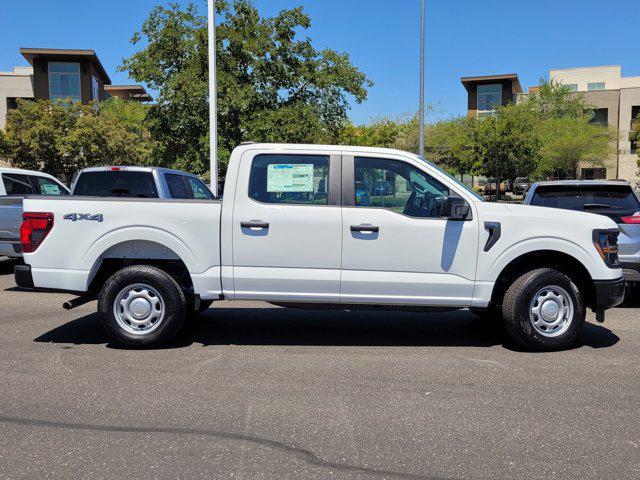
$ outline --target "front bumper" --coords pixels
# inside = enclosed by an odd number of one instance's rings
[[[595,294],[595,306],[594,310],[597,312],[602,312],[607,309],[612,308],[620,304],[624,301],[625,289],[625,277],[621,277],[614,280],[594,280]]]
[[[16,265],[14,268],[14,275],[15,281],[17,286],[24,289],[34,289],[33,279],[30,265]]]

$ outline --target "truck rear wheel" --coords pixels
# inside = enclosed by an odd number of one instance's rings
[[[575,283],[567,276],[553,268],[541,268],[526,272],[516,279],[506,291],[502,304],[502,311],[505,327],[511,338],[518,344],[528,349],[539,351],[561,350],[574,344],[584,325],[586,312],[582,296]]]
[[[119,270],[108,279],[102,288],[98,298],[98,312],[101,325],[107,335],[117,341],[132,345],[149,346],[161,344],[170,340],[178,333],[184,322],[186,310],[186,300],[182,290],[174,278],[162,270],[152,266],[136,265]]]

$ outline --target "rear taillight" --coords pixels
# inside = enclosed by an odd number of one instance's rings
[[[623,223],[628,224],[640,224],[640,212],[637,212],[630,216],[624,216],[620,217]]]
[[[53,213],[45,213],[27,212],[23,214],[23,221],[21,227],[20,233],[22,252],[25,253],[31,253],[35,251],[53,227],[54,221],[54,217]]]

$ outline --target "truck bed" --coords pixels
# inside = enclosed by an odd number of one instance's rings
[[[28,255],[34,281],[38,287],[84,292],[103,261],[110,258],[126,258],[131,260],[150,258],[182,261],[191,275],[194,287],[203,299],[217,298],[221,291],[220,268],[220,219],[222,206],[220,201],[122,198],[62,197],[33,196],[24,198],[24,211],[54,213],[54,226],[35,252]]]

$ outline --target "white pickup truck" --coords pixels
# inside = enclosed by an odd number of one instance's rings
[[[618,225],[604,216],[547,208],[486,202],[439,168],[415,155],[397,150],[340,146],[249,144],[234,149],[228,167],[223,201],[69,197],[26,197],[21,236],[25,265],[16,267],[16,282],[22,288],[63,290],[81,295],[65,305],[66,309],[97,298],[100,323],[112,338],[129,344],[148,345],[169,341],[179,330],[187,316],[217,300],[260,300],[296,308],[378,308],[424,310],[469,308],[480,316],[502,318],[512,339],[532,350],[555,350],[571,345],[582,330],[587,307],[595,311],[598,321],[604,321],[604,310],[620,303],[624,297],[624,284],[617,256]]]

